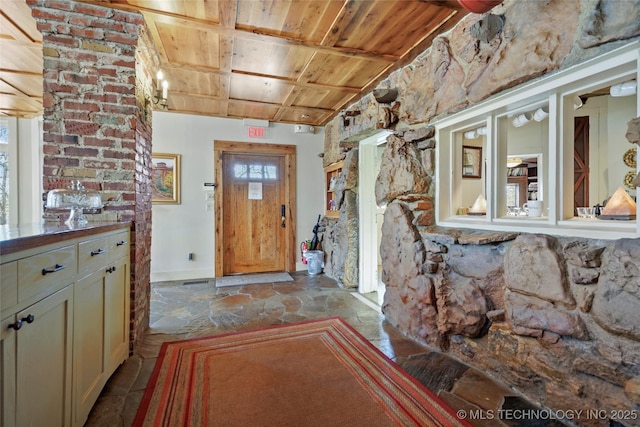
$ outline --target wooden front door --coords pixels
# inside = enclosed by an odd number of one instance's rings
[[[223,143],[216,141],[217,175],[219,185],[216,196],[216,276],[249,273],[281,271],[290,271],[295,269],[294,234],[294,221],[293,210],[295,195],[292,184],[295,168],[295,147],[260,144]],[[293,148],[293,153],[281,150],[283,146]]]
[[[574,211],[576,207],[588,207],[589,206],[589,117],[575,117],[574,146]]]

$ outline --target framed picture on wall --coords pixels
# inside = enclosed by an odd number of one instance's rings
[[[152,155],[152,202],[166,204],[180,204],[180,154],[154,153]]]
[[[482,147],[468,146],[462,146],[462,178],[481,178],[482,168],[481,169],[482,161]]]

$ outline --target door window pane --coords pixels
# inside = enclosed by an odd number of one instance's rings
[[[268,164],[266,165],[257,163],[249,164],[235,163],[233,167],[234,178],[239,179],[264,180],[278,180],[278,170],[277,166]]]

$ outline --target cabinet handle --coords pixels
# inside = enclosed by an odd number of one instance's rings
[[[17,331],[22,328],[24,322],[25,322],[29,324],[33,323],[35,319],[35,317],[33,314],[29,314],[29,315],[18,320],[14,323],[8,325],[8,328]]]
[[[114,266],[107,268],[106,272],[109,273],[111,273],[115,271],[116,269],[116,267]]]
[[[33,323],[35,319],[35,317],[34,315],[30,313],[29,315],[20,319],[20,322],[25,322],[29,324]]]
[[[125,242],[127,241],[120,241],[116,243],[116,246],[121,246],[127,243]]]
[[[20,329],[21,329],[22,325],[22,320],[17,320],[16,322],[8,325],[9,330],[10,329],[14,329],[16,331]]]
[[[53,273],[61,270],[65,268],[66,268],[66,266],[58,264],[55,264],[55,266],[42,269],[42,274],[43,276],[49,273]]]
[[[98,249],[90,252],[91,257],[92,256],[99,255],[105,253],[105,250],[103,249]]]

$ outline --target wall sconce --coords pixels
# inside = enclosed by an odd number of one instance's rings
[[[634,79],[630,81],[624,82],[610,87],[610,95],[614,97],[621,97],[633,95],[637,92],[637,83]]]
[[[156,74],[155,89],[156,87],[153,97],[153,103],[160,106],[161,108],[166,110],[168,107],[167,99],[168,93],[168,81],[164,79],[163,73],[160,69]]]
[[[512,122],[515,128],[516,127],[521,127],[528,123],[532,118],[532,114],[530,112],[526,112],[524,113],[518,114],[513,120]]]
[[[522,163],[522,159],[518,157],[508,157],[507,160],[507,167],[510,168],[516,167]]]

